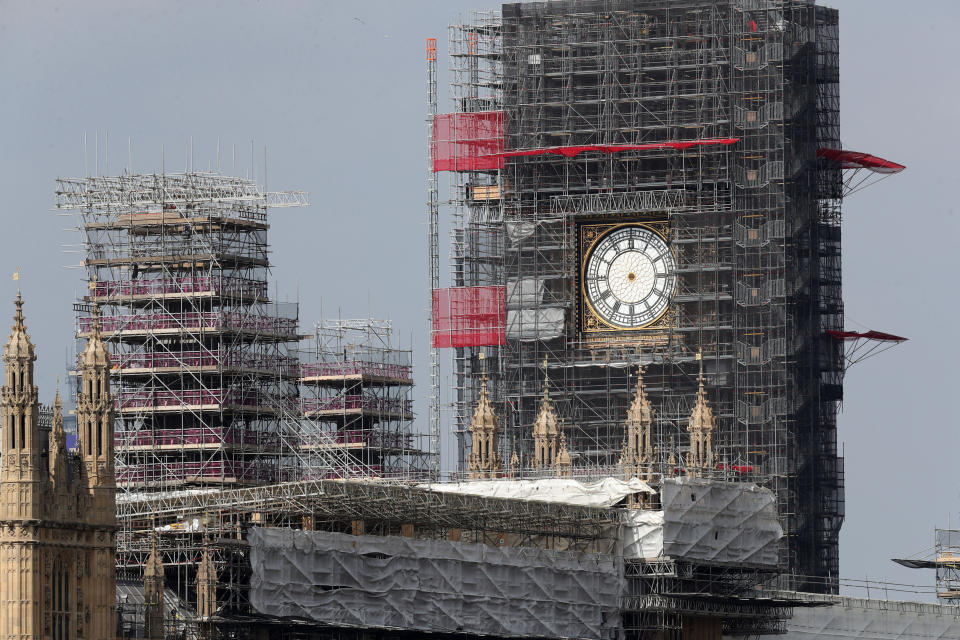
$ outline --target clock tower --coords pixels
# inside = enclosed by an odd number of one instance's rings
[[[841,167],[822,156],[822,150],[840,149],[838,13],[810,2],[623,0],[512,3],[451,30],[453,114],[437,116],[433,167],[451,172],[454,203],[451,290],[435,292],[434,347],[452,348],[456,432],[464,471],[470,458],[469,420],[482,387],[499,415],[503,460],[534,461],[537,445],[547,441],[537,423],[545,379],[549,378],[551,408],[561,417],[576,477],[620,475],[627,459],[656,483],[664,473],[690,473],[756,482],[775,491],[785,533],[782,560],[787,576],[811,576],[788,586],[803,590],[835,590],[838,570],[838,536],[843,517],[842,461],[837,454],[836,416],[842,395],[843,353],[829,332],[843,328],[840,249]],[[636,422],[638,389],[642,389],[643,422]],[[481,352],[487,357],[486,387],[481,386]]]

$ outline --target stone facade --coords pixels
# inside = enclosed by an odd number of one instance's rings
[[[79,454],[73,456],[66,448],[59,391],[55,398],[53,422],[48,436],[39,426],[38,388],[34,385],[35,349],[25,328],[22,298],[18,292],[14,324],[3,354],[5,377],[0,396],[0,590],[0,640],[104,640],[115,637],[115,568],[116,530],[113,449],[114,402],[110,392],[110,358],[101,339],[98,320],[81,359],[77,416]]]

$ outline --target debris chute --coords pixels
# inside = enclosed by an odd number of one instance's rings
[[[817,150],[817,155],[829,162],[837,165],[844,171],[843,190],[844,197],[848,196],[889,176],[900,172],[906,168],[905,166],[877,156],[861,152],[841,149],[821,148]]]
[[[883,332],[870,330],[864,332],[832,330],[827,330],[826,334],[837,340],[845,343],[844,356],[846,369],[872,356],[883,352],[907,340],[907,338]]]

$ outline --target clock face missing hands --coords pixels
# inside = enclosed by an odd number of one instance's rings
[[[676,286],[675,260],[664,239],[648,227],[637,225],[618,227],[604,235],[595,243],[586,259],[584,271],[584,289],[587,300],[594,311],[605,323],[617,328],[632,329],[641,328],[657,320],[667,308]]]

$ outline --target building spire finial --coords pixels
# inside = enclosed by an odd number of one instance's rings
[[[548,356],[545,355],[543,362],[544,374],[543,396],[544,402],[548,401],[549,397],[549,375],[548,360]]]
[[[12,328],[14,331],[21,332],[25,331],[25,326],[23,312],[23,301],[21,293],[18,285],[17,297],[15,301],[16,309],[14,320],[14,324]]]
[[[96,337],[100,339],[101,328],[100,317],[101,319],[100,307],[98,303],[94,303],[92,312],[93,314],[93,318],[91,330]]]

